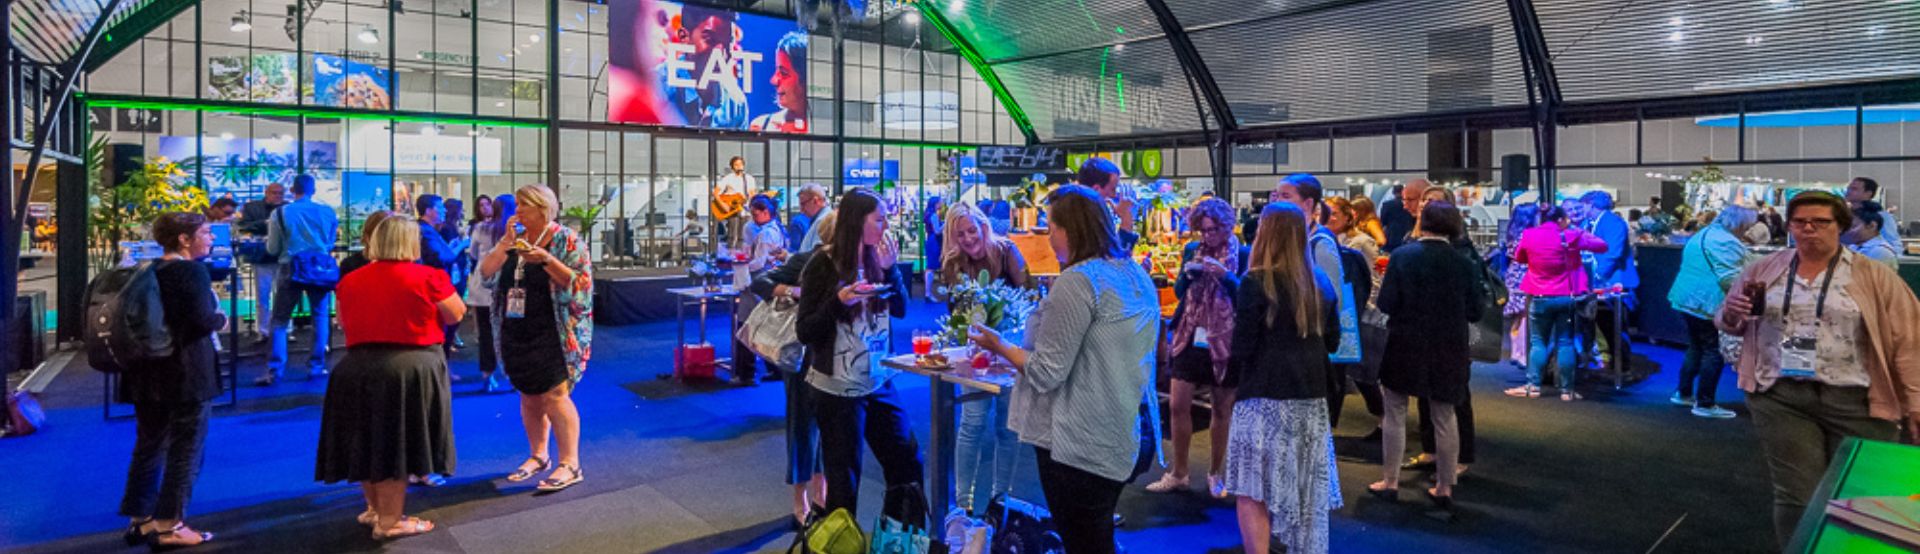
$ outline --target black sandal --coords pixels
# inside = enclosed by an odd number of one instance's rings
[[[519,468],[505,478],[509,482],[521,482],[531,478],[536,474],[547,470],[550,466],[550,459],[530,456],[527,460],[523,462]],[[538,462],[537,466],[530,469],[526,467],[526,461]]]
[[[1374,497],[1381,500],[1393,503],[1398,503],[1399,489],[1397,486],[1388,488],[1378,489],[1374,488],[1372,484],[1367,485],[1367,492]]]
[[[171,529],[149,533],[145,535],[146,542],[151,552],[164,552],[206,544],[214,538],[214,533],[192,530],[186,526],[184,522],[177,522]],[[180,535],[183,530],[190,531],[199,537],[201,541],[189,544],[185,543],[168,544],[160,542],[161,536]]]
[[[146,534],[142,529],[153,520],[149,518],[136,522],[130,523],[129,527],[124,533],[122,538],[127,546],[138,546],[144,542]]]
[[[570,477],[566,479],[555,479],[551,475],[538,484],[537,489],[542,492],[556,492],[570,487],[583,481],[584,477],[577,465],[567,464],[559,464],[556,473],[560,470],[566,470],[570,472]]]

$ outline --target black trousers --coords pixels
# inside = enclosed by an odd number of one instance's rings
[[[479,348],[478,359],[478,368],[482,375],[490,375],[500,368],[495,349],[495,339],[491,323],[491,306],[475,306]]]
[[[1455,405],[1456,424],[1460,440],[1459,464],[1475,464],[1475,437],[1471,399],[1470,395]],[[1434,435],[1434,426],[1430,418],[1431,406],[1425,396],[1418,399],[1418,408],[1421,413],[1420,431],[1423,454],[1435,454],[1437,442]]]
[[[1678,390],[1681,397],[1695,397],[1695,406],[1704,408],[1716,406],[1715,393],[1726,362],[1719,348],[1719,332],[1713,321],[1682,314],[1688,333],[1688,345],[1680,371]]]
[[[201,467],[210,409],[209,402],[181,404],[135,404],[136,437],[119,514],[132,518],[180,519],[190,498]]]
[[[927,529],[928,503],[920,487],[923,482],[923,464],[910,421],[900,406],[892,385],[888,384],[871,394],[861,397],[841,397],[809,388],[818,425],[823,469],[828,485],[827,510],[845,508],[851,513],[857,513],[858,489],[863,460],[862,438],[873,452],[882,470],[887,489],[882,513],[910,526]]]
[[[1110,554],[1116,552],[1113,515],[1124,486],[1124,482],[1112,480],[1054,461],[1049,450],[1036,448],[1039,480],[1056,528],[1068,554]]]
[[[1378,418],[1384,415],[1384,402],[1377,383],[1371,384],[1355,383],[1343,372],[1336,372],[1333,382],[1337,383],[1330,392],[1328,399],[1328,407],[1330,419],[1330,428],[1337,428],[1339,423],[1349,388],[1357,390],[1362,397],[1368,413]]]
[[[1614,323],[1615,314],[1609,303],[1601,302],[1598,307],[1592,326],[1596,331],[1596,335],[1605,338],[1608,344],[1609,351],[1595,354],[1613,359],[1615,349],[1623,356],[1614,362],[1619,363],[1624,370],[1631,369],[1631,341],[1627,340],[1622,332],[1627,324],[1628,313],[1620,313],[1620,323],[1617,327]]]

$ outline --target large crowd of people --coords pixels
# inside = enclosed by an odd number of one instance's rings
[[[1525,382],[1505,395],[1538,399],[1550,386],[1564,402],[1580,400],[1579,369],[1628,352],[1612,310],[1633,310],[1638,279],[1630,235],[1649,229],[1615,214],[1612,196],[1597,191],[1567,202],[1520,205],[1488,263],[1470,240],[1452,192],[1419,179],[1403,186],[1376,211],[1370,199],[1329,197],[1311,174],[1283,177],[1246,220],[1224,199],[1204,198],[1185,215],[1190,232],[1172,288],[1179,308],[1163,323],[1156,283],[1131,253],[1141,234],[1115,164],[1096,157],[1044,200],[1060,274],[1041,278],[981,210],[960,202],[928,216],[941,240],[928,298],[980,277],[1043,292],[1037,309],[1018,336],[975,325],[967,341],[1016,370],[1017,384],[997,396],[965,403],[959,420],[955,504],[978,515],[1024,471],[1035,471],[1060,538],[1071,554],[1114,552],[1115,507],[1124,488],[1150,470],[1160,447],[1155,371],[1170,371],[1171,466],[1143,489],[1171,495],[1199,485],[1188,461],[1197,391],[1208,390],[1212,413],[1205,495],[1233,499],[1247,553],[1329,551],[1328,513],[1343,506],[1331,436],[1347,395],[1359,393],[1375,418],[1382,463],[1368,496],[1398,503],[1404,470],[1432,467],[1427,510],[1449,519],[1461,476],[1474,461],[1472,325],[1504,323],[1502,357],[1524,368]],[[476,314],[483,386],[492,392],[499,372],[519,395],[529,457],[505,476],[552,492],[580,484],[580,416],[571,398],[591,355],[593,268],[581,235],[555,221],[561,205],[552,190],[539,184],[475,202],[470,222],[433,194],[417,198],[413,213],[375,212],[358,232],[364,248],[340,264],[334,286],[311,282],[337,239],[334,209],[313,202],[313,180],[301,176],[284,204],[277,193],[242,207],[242,227],[267,238],[264,334],[273,344],[264,386],[282,377],[293,307],[303,298],[315,319],[309,376],[328,378],[315,466],[316,481],[360,483],[367,507],[358,519],[380,540],[432,532],[435,524],[404,514],[407,484],[440,482],[455,466],[448,361],[469,306]],[[1686,322],[1688,346],[1672,401],[1708,418],[1734,418],[1715,398],[1720,374],[1730,362],[1748,401],[1774,484],[1774,521],[1784,543],[1842,437],[1920,440],[1920,337],[1920,302],[1886,263],[1891,217],[1872,199],[1878,184],[1859,179],[1846,196],[1804,191],[1785,206],[1786,249],[1758,256],[1749,231],[1768,223],[1754,207],[1728,206],[1690,234],[1668,301]],[[795,305],[794,337],[806,350],[798,364],[741,357],[734,378],[753,385],[759,363],[786,387],[788,472],[795,529],[858,503],[865,452],[871,450],[884,476],[884,516],[922,529],[948,507],[928,505],[920,445],[884,360],[909,296],[887,199],[861,188],[832,199],[817,185],[799,189],[796,212],[783,225],[771,197],[755,194],[736,157],[729,185],[750,198],[722,226],[753,281],[741,314],[763,301]],[[215,381],[212,334],[226,324],[202,264],[212,240],[203,214],[163,215],[151,228],[167,254],[155,266],[177,348],[159,369],[127,378],[117,400],[136,406],[138,432],[121,512],[130,518],[126,539],[172,549],[213,539],[182,522],[199,463]],[[336,298],[347,355],[327,366],[329,302]],[[1421,452],[1405,461],[1409,408],[1418,406]]]

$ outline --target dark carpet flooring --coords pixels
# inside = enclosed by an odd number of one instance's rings
[[[480,395],[471,348],[456,359],[455,416],[459,465],[448,485],[410,492],[408,511],[438,522],[437,532],[381,545],[352,519],[363,508],[357,487],[320,485],[311,479],[323,381],[301,381],[298,374],[268,390],[244,386],[237,407],[216,410],[188,521],[219,535],[205,552],[768,552],[785,550],[790,496],[784,475],[783,393],[777,382],[750,388],[679,385],[658,377],[669,369],[675,327],[669,323],[598,329],[593,361],[576,394],[583,420],[583,485],[556,494],[534,495],[531,486],[501,480],[527,453],[514,394]],[[1406,475],[1400,504],[1382,502],[1364,494],[1364,485],[1379,478],[1378,449],[1349,438],[1338,439],[1344,505],[1331,520],[1335,552],[1755,552],[1772,550],[1766,470],[1739,392],[1724,378],[1719,396],[1741,419],[1705,421],[1667,403],[1680,355],[1672,350],[1643,344],[1636,350],[1662,371],[1621,391],[1596,385],[1582,402],[1510,399],[1499,392],[1521,378],[1510,365],[1481,365],[1474,380],[1480,456],[1456,491],[1461,517],[1451,524],[1427,517],[1419,487],[1425,473]],[[40,435],[0,440],[5,502],[0,502],[0,552],[119,552],[122,519],[116,513],[133,434],[131,419],[102,420],[102,377],[76,361],[42,398],[51,421]],[[1135,484],[1122,497],[1120,511],[1129,521],[1118,537],[1130,552],[1239,552],[1233,505],[1198,493],[1154,495]],[[926,439],[927,390],[924,380],[903,375],[899,392]],[[1359,436],[1375,423],[1358,398],[1349,398],[1337,437]],[[879,470],[869,461],[859,522],[870,526],[880,504]],[[1021,468],[1015,495],[1039,500],[1033,468]],[[901,330],[928,325],[933,309],[917,303]],[[1200,432],[1192,449],[1194,468],[1207,468],[1208,438]],[[243,384],[259,372],[260,357],[243,366]]]

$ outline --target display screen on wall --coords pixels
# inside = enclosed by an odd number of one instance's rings
[[[249,56],[212,56],[207,59],[208,80],[208,97],[218,100],[271,103],[293,103],[295,99],[296,83],[296,59],[293,53],[283,54],[260,54]]]
[[[198,139],[190,136],[161,136],[159,140],[157,155],[171,160],[180,161],[201,157],[210,199],[230,194],[242,202],[257,196],[268,183],[290,183],[300,163],[300,151],[304,150],[306,167],[309,173],[324,181],[337,179],[338,165],[336,142],[308,141],[303,143],[293,140],[207,137]]]
[[[390,73],[384,68],[332,55],[316,54],[314,58],[314,102],[319,105],[380,110],[391,109],[394,103]]]
[[[803,134],[808,132],[807,80],[807,34],[789,20],[661,0],[613,0],[609,2],[609,121],[616,122]]]

